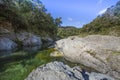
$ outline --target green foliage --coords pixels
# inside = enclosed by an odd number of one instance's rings
[[[96,34],[109,35],[120,36],[120,32],[119,34],[120,30],[120,26],[119,19],[113,19],[115,18],[109,19],[112,18],[107,16],[109,15],[103,15],[105,16],[98,17],[90,23],[86,25],[82,28],[81,32],[91,34]]]
[[[38,34],[42,36],[47,35],[52,36],[56,36],[57,28],[62,22],[61,23],[61,18],[58,18],[54,19],[51,15],[51,14],[46,12],[46,10],[44,6],[40,0],[35,1],[33,0],[3,0],[3,2],[0,2],[0,17],[5,18],[8,22],[12,23],[13,27],[16,33],[19,30],[24,30],[34,33]]]
[[[83,26],[82,28],[78,29],[74,29],[74,28],[66,30],[65,28],[58,29],[58,35],[63,38],[66,37],[74,35],[78,35],[79,34],[80,36],[84,36],[94,34],[109,35],[120,36],[120,0],[117,4],[107,9],[107,10],[104,14],[99,16],[96,18],[91,22]]]
[[[60,27],[62,26],[59,24],[63,24],[62,23],[61,19],[63,18],[60,17],[55,19],[55,24],[59,26]]]
[[[96,18],[90,23],[84,26],[83,27],[81,31],[82,33],[93,34],[98,34],[109,35],[120,36],[120,9],[119,11],[120,7],[120,2],[117,3],[117,4],[107,9],[107,10],[103,15],[99,16]]]
[[[65,38],[70,36],[79,35],[80,33],[80,29],[76,28],[72,26],[67,26],[65,27],[60,27],[59,26],[57,35],[61,38]]]

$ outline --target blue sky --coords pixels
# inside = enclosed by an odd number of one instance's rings
[[[120,1],[118,0],[41,0],[42,2],[45,6],[49,13],[51,13],[51,14],[54,18],[58,17],[62,17],[62,21],[63,21],[62,25],[65,26],[72,26],[81,27],[85,24],[86,24],[90,22],[96,17],[106,11],[107,8],[111,6],[116,4],[117,1]]]

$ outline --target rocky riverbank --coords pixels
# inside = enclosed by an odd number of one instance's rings
[[[24,80],[116,80],[113,78],[108,76],[108,75],[92,72],[91,73],[84,71],[86,70],[81,70],[81,68],[77,66],[76,66],[72,68],[67,65],[66,65],[61,62],[54,61],[56,62],[52,62],[41,66],[31,72],[30,75]]]
[[[62,54],[64,58],[70,61],[75,63],[79,63],[90,68],[92,68],[98,71],[99,72],[106,74],[119,80],[120,80],[120,37],[109,36],[97,35],[89,35],[91,36],[83,37],[84,38],[76,36],[75,36],[60,40],[56,42],[55,48]]]
[[[32,71],[26,79],[27,80],[119,80],[120,78],[120,37],[109,36],[97,35],[90,35],[86,37],[82,37],[74,36],[64,39],[62,39],[58,41],[56,41],[55,48],[57,50],[50,55],[48,56],[56,57],[63,57],[67,60],[71,62],[81,64],[88,68],[94,69],[89,72],[81,69],[80,67],[76,66],[72,68],[67,65],[66,65],[61,62],[57,62],[57,61],[46,64],[43,65]],[[22,44],[22,46],[35,46],[39,45],[42,46],[43,42],[46,43],[50,41],[53,42],[52,39],[46,38],[44,38],[44,41],[39,37],[30,33],[24,32],[26,33],[22,33],[16,34],[17,38],[12,38],[11,36],[7,37],[4,37],[6,36],[0,38],[0,47],[2,50],[6,49],[10,50],[15,48],[20,44]],[[95,69],[98,72],[94,72]],[[17,42],[15,41],[18,40]],[[46,40],[48,41],[45,41]],[[41,56],[40,57],[41,59]]]
[[[28,32],[22,31],[23,32],[15,33],[4,33],[3,35],[3,32],[0,36],[0,51],[13,50],[20,47],[32,47],[39,46],[40,50],[42,47],[47,47],[53,43],[55,41],[51,38],[46,36],[45,37],[41,37]]]

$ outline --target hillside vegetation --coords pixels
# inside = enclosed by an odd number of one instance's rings
[[[68,26],[64,27],[59,27],[58,30],[58,34],[57,32],[58,37],[63,38],[70,36],[79,35],[80,31],[79,29],[73,26]]]
[[[40,0],[1,0],[0,3],[0,29],[3,28],[16,32],[23,30],[33,33],[43,36],[45,35],[52,36],[56,36],[57,29],[58,25],[60,25],[61,20],[60,19],[62,18],[58,18],[54,19],[51,15],[50,12],[49,14]]]
[[[55,36],[59,36],[60,38],[64,38],[69,36],[78,35],[82,36],[86,35],[95,34],[109,35],[120,36],[120,1],[115,5],[108,8],[106,12],[104,14],[100,15],[91,22],[85,25],[81,28],[76,28],[72,26],[60,27],[61,22],[62,24],[61,18],[57,18],[55,19],[51,16],[50,12],[49,14],[40,0],[1,0],[0,3],[0,30],[2,26],[2,28],[5,28],[12,32],[17,32],[21,30],[23,30],[40,35],[41,36],[50,36],[54,37]]]
[[[91,22],[85,25],[81,28],[68,28],[70,27],[66,28],[68,27],[63,28],[59,28],[58,32],[59,36],[61,36],[63,38],[70,36],[76,35],[83,36],[95,34],[107,35],[120,36],[120,0],[116,5],[112,6],[109,8],[107,10],[104,14],[98,16]]]
[[[109,35],[120,36],[120,0],[116,5],[112,6],[109,8],[107,10],[104,14],[99,16],[93,20],[93,21],[88,24],[84,26],[83,27],[81,31],[81,32],[91,34],[98,34]]]

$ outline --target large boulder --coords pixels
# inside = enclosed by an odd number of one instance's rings
[[[89,73],[84,70],[82,70],[78,67],[75,67],[71,68],[67,65],[66,65],[61,62],[60,62],[54,61],[56,62],[53,62],[43,65],[32,71],[29,75],[25,80],[116,80],[104,74],[97,73],[91,72],[93,73]]]
[[[31,33],[25,32],[21,32],[16,34],[16,38],[17,42],[18,42],[24,46],[28,47],[35,46],[40,46],[41,48],[42,44],[41,38]]]
[[[55,48],[62,53],[63,56],[68,60],[72,62],[83,64],[83,65],[94,69],[102,73],[105,73],[111,75],[109,76],[113,76],[117,79],[120,79],[120,37],[109,36],[95,35],[91,35],[86,37],[81,38],[76,36],[70,37],[69,38],[60,40],[56,42]]]
[[[0,40],[0,51],[12,50],[16,48],[17,48],[17,44],[11,40],[7,38],[1,37]]]

